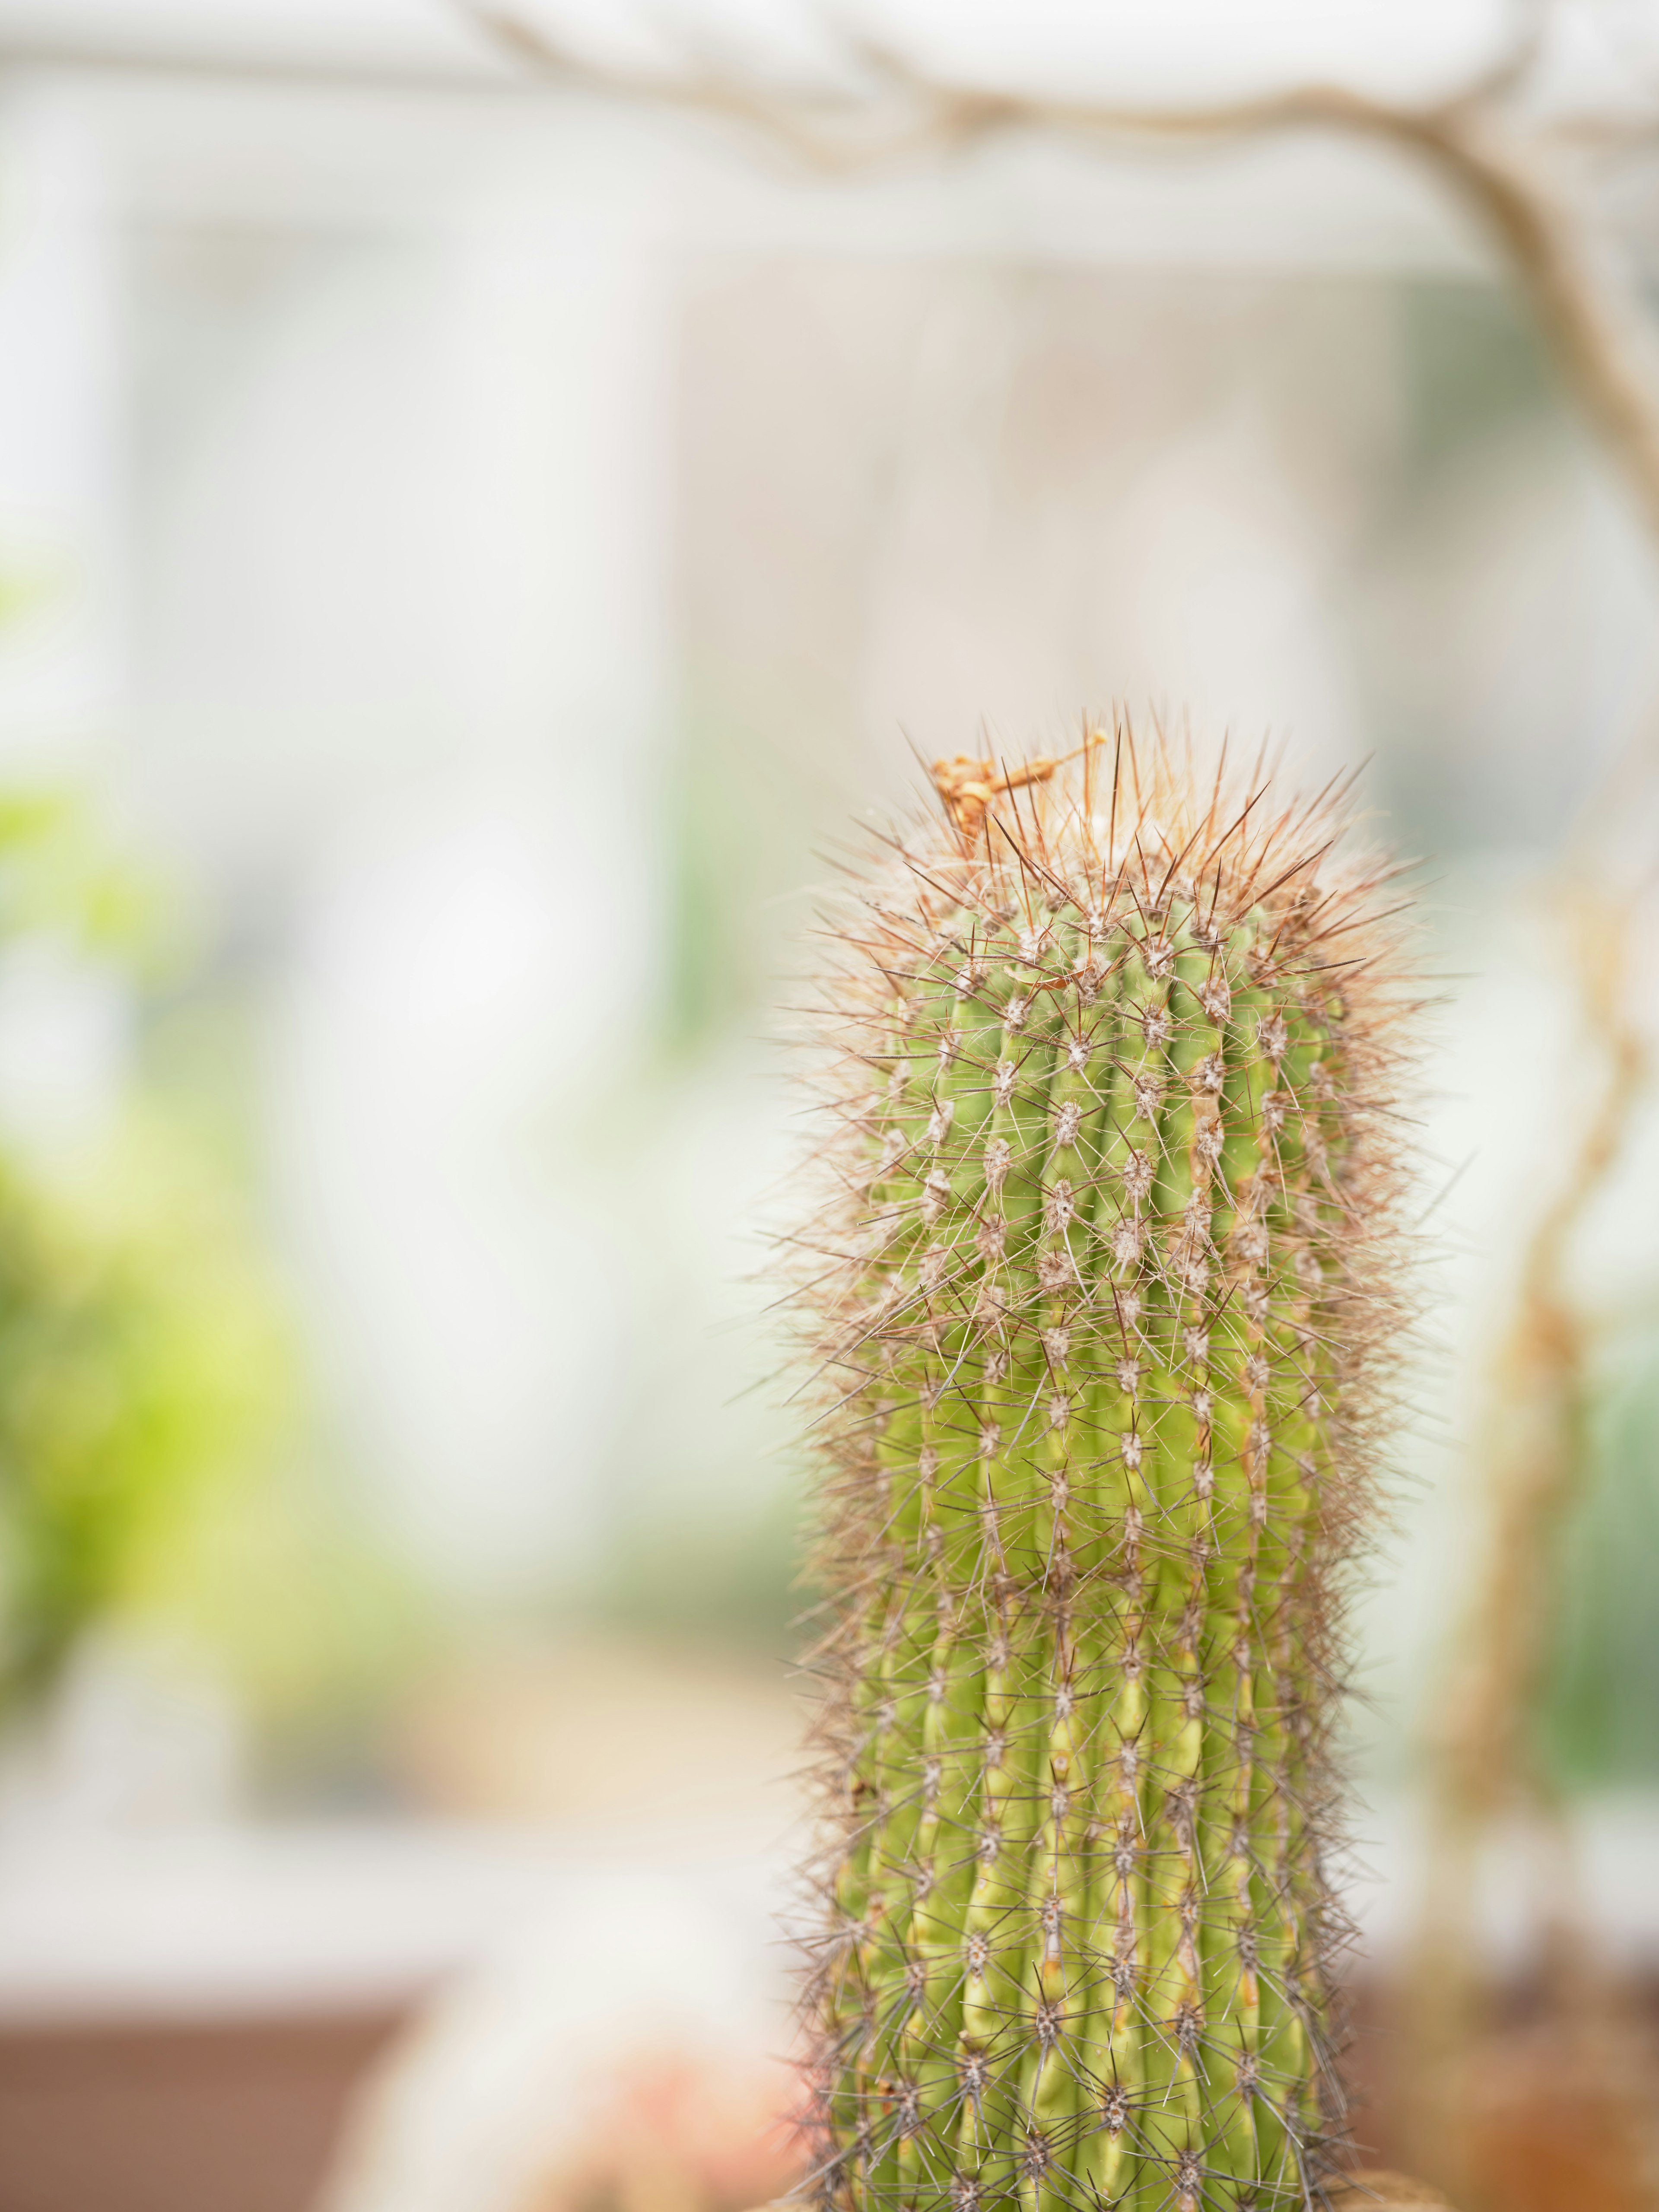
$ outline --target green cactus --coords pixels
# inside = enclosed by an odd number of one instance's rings
[[[1263,784],[1200,780],[1174,750],[1092,737],[1072,763],[939,764],[944,823],[894,842],[890,863],[834,927],[826,1222],[805,1240],[800,1294],[825,1385],[820,1574],[830,1598],[818,1736],[828,1839],[808,1994],[819,2188],[831,2206],[1167,2212],[1317,2203],[1340,2136],[1328,1962],[1341,1930],[1325,1870],[1338,1826],[1329,1746],[1340,1692],[1342,1596],[1371,1498],[1401,1235],[1395,1089],[1400,968],[1370,871],[1332,860],[1340,805],[1284,809]]]

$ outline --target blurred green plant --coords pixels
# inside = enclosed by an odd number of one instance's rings
[[[811,860],[815,828],[823,821],[842,822],[850,807],[825,803],[807,761],[769,733],[711,707],[694,714],[665,795],[664,817],[672,927],[665,933],[670,960],[661,1022],[671,1051],[693,1059],[751,1034],[771,996],[805,910],[798,887],[817,872]]]
[[[609,1557],[589,1596],[592,1616],[604,1626],[777,1656],[794,1655],[798,1620],[817,1594],[800,1576],[802,1501],[794,1489],[779,1486],[757,1500],[696,1516],[647,1507],[623,1516]]]
[[[276,1312],[231,1198],[200,1146],[133,1081],[125,1081],[97,1136],[59,1152],[0,1134],[0,1714],[12,1715],[47,1698],[88,1627],[166,1585],[173,1539],[208,1486],[249,1466],[280,1424],[289,1386]],[[0,966],[43,943],[135,979],[160,956],[163,905],[153,885],[113,854],[88,808],[70,793],[0,793]]]
[[[1653,1572],[1659,1553],[1659,1339],[1649,1334],[1613,1364],[1615,1371],[1601,1377],[1590,1418],[1584,1487],[1565,1523],[1560,1549],[1559,1608],[1539,1715],[1543,1763],[1556,1785],[1567,1790],[1659,1785],[1659,1644],[1653,1633]]]
[[[15,1157],[0,1157],[0,1711],[36,1702],[50,1692],[87,1630],[115,1612],[163,1598],[175,1579],[179,1537],[211,1484],[246,1477],[283,1419],[289,1382],[275,1310],[225,1195],[166,1123],[140,1113],[91,1170],[52,1178]]]
[[[0,790],[0,951],[32,935],[55,938],[85,954],[139,968],[160,946],[163,904],[156,884],[117,855],[82,799],[71,790],[48,788]],[[0,622],[6,617],[3,584],[0,581]]]
[[[0,970],[47,947],[125,988],[134,1001],[138,1045],[88,1136],[42,1146],[8,1122],[0,1092],[0,1725],[15,1724],[47,1702],[88,1636],[117,1622],[165,1626],[214,1657],[257,1719],[280,1732],[369,1699],[408,1650],[411,1594],[350,1526],[329,1485],[312,1479],[298,1351],[225,1139],[225,1116],[203,1079],[201,1039],[157,1054],[146,1015],[187,973],[172,904],[156,883],[118,856],[87,803],[70,792],[0,792]]]

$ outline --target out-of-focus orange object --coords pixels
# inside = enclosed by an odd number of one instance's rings
[[[1469,2166],[1478,2187],[1478,2206],[1516,2212],[1652,2212],[1659,2083],[1649,2049],[1647,2079],[1638,2080],[1630,2050],[1587,2049],[1549,2022],[1496,2036],[1479,2052],[1472,2070],[1472,2100],[1468,2118]]]
[[[703,2061],[686,2052],[642,2053],[605,2079],[583,2141],[526,2202],[522,2212],[742,2212],[781,2196],[800,2179],[805,2154],[797,2119],[799,2090],[793,2071],[781,2063],[745,2068]]]
[[[1578,2017],[1552,2008],[1544,1989],[1522,1982],[1489,1991],[1494,2012],[1459,2058],[1456,2099],[1449,2114],[1427,2097],[1428,2074],[1406,2027],[1408,2008],[1402,1984],[1367,1978],[1357,1986],[1350,2064],[1354,2137],[1370,2159],[1419,2168],[1431,2176],[1461,2212],[1652,2212],[1659,2191],[1659,1983],[1638,1974],[1605,1990],[1602,2008]]]

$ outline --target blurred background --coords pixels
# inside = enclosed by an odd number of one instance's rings
[[[1636,1071],[1658,989],[1649,908],[1633,908],[1613,1018],[1588,1015],[1563,853],[1609,764],[1651,756],[1659,702],[1659,556],[1638,496],[1586,426],[1503,261],[1440,179],[1379,143],[1326,134],[1152,149],[1034,134],[825,178],[742,130],[574,82],[439,0],[0,0],[0,2212],[741,2212],[789,2180],[787,1978],[772,1916],[787,1900],[798,1713],[788,1677],[801,1464],[774,1389],[759,1233],[796,1140],[778,1035],[813,901],[855,820],[916,801],[920,754],[1048,746],[1115,701],[1251,744],[1272,732],[1304,781],[1361,763],[1374,835],[1424,861],[1430,1067],[1423,1203],[1434,1249],[1393,1522],[1363,1611],[1356,1911],[1360,1996],[1402,1979],[1434,1851],[1430,1745],[1490,1540],[1492,1399],[1528,1250],[1598,1108],[1615,1028]],[[1569,1496],[1549,1528],[1526,1725],[1531,1804],[1571,1811],[1574,1910],[1622,1971],[1612,2081],[1647,2036],[1659,1963],[1659,1122],[1632,1079],[1617,1144],[1549,1278],[1580,1326]],[[1395,100],[1441,97],[1489,64],[1507,29],[1493,6],[947,9],[874,1],[845,19],[952,76],[1176,106],[1334,78]],[[689,0],[665,14],[590,3],[526,14],[603,70],[726,73],[784,97],[836,60],[827,17]],[[1472,1908],[1509,2045],[1482,2090],[1508,2142],[1550,2057],[1527,1990],[1561,1923],[1563,1822],[1528,1816],[1484,1841]],[[1565,106],[1642,120],[1659,79],[1659,10],[1578,0],[1554,23],[1548,80]],[[1652,132],[1623,139],[1580,180],[1596,246],[1659,286]],[[1588,876],[1628,871],[1639,782]],[[1648,2143],[1596,2201],[1644,2203]],[[1368,2139],[1400,2140],[1383,2083]]]

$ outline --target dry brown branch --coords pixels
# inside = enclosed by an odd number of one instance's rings
[[[1158,109],[952,84],[931,76],[892,51],[864,43],[848,49],[859,78],[854,89],[811,92],[761,82],[717,65],[676,72],[620,69],[590,58],[492,0],[460,0],[477,25],[527,63],[569,83],[623,100],[732,121],[763,134],[795,161],[823,176],[896,165],[924,156],[955,156],[993,137],[1015,133],[1059,136],[1094,143],[1198,143],[1316,132],[1346,135],[1389,147],[1428,167],[1494,243],[1585,415],[1609,445],[1659,542],[1659,362],[1630,286],[1576,205],[1562,170],[1567,142],[1586,122],[1525,129],[1513,112],[1535,62],[1543,14],[1529,9],[1516,38],[1492,68],[1452,98],[1420,105],[1391,103],[1338,84],[1312,83],[1266,96],[1188,109]]]
[[[1591,1041],[1606,1060],[1601,1091],[1562,1185],[1535,1227],[1524,1261],[1514,1316],[1494,1365],[1487,1435],[1485,1550],[1436,1744],[1427,1893],[1414,1986],[1416,2060],[1412,2119],[1415,2156],[1456,2191],[1471,2185],[1471,2062],[1484,2007],[1478,1943],[1480,1850],[1494,1823],[1517,1814],[1547,1826],[1553,1866],[1539,1929],[1564,2046],[1577,2059],[1620,2048],[1611,2030],[1623,2000],[1584,1923],[1566,1823],[1538,1765],[1531,1730],[1553,1641],[1559,1540],[1589,1469],[1593,1328],[1568,1286],[1573,1243],[1584,1216],[1624,1147],[1648,1075],[1648,1043],[1630,1013],[1626,976],[1638,902],[1595,888],[1584,871],[1569,880],[1577,981]],[[1602,2065],[1610,2096],[1630,2086]]]
[[[1590,1030],[1607,1056],[1604,1086],[1565,1182],[1535,1229],[1523,1267],[1516,1318],[1498,1363],[1491,1460],[1492,1527],[1487,1577],[1445,1724],[1443,1798],[1462,1822],[1476,1824],[1513,1808],[1505,1802],[1531,1767],[1524,1726],[1539,1690],[1552,1625],[1551,1540],[1574,1496],[1585,1452],[1587,1328],[1568,1286],[1572,1238],[1584,1213],[1619,1154],[1647,1072],[1646,1044],[1626,1006],[1625,973],[1632,915],[1630,902],[1583,891],[1577,900],[1578,973]]]
[[[1484,1840],[1495,1822],[1520,1814],[1541,1828],[1552,1872],[1538,1929],[1562,2057],[1601,2082],[1609,2108],[1646,2143],[1645,2087],[1629,2071],[1635,2039],[1620,2030],[1631,2000],[1586,1927],[1568,1821],[1538,1767],[1531,1729],[1553,1642],[1559,1540],[1590,1468],[1591,1358],[1607,1327],[1569,1286],[1573,1244],[1583,1219],[1626,1145],[1650,1072],[1650,1047],[1631,1009],[1629,966],[1655,887],[1656,769],[1659,769],[1659,712],[1651,712],[1582,806],[1557,867],[1558,896],[1567,919],[1587,1046],[1601,1057],[1601,1089],[1561,1185],[1534,1229],[1522,1267],[1514,1314],[1493,1366],[1485,1439],[1485,1545],[1433,1746],[1429,1880],[1419,1940],[1410,2124],[1415,2155],[1456,2191],[1468,2187],[1479,2160],[1471,2138],[1472,2056],[1485,2008],[1478,1945],[1480,1872]]]

